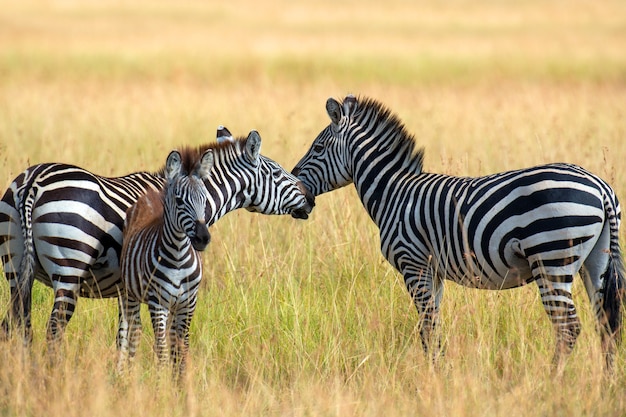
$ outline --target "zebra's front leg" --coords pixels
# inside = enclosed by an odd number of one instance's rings
[[[559,372],[561,371],[566,359],[573,349],[581,330],[581,326],[572,297],[572,289],[573,275],[566,275],[564,276],[551,276],[541,277],[536,280],[544,308],[552,323],[555,333],[556,343],[553,364]]]
[[[186,370],[186,366],[189,348],[189,331],[193,312],[188,313],[186,312],[183,314],[178,314],[171,330],[171,356],[175,374],[178,381],[182,379]]]
[[[409,272],[405,273],[405,283],[410,294],[418,311],[419,316],[418,321],[419,325],[421,342],[425,353],[435,364],[443,354],[440,338],[439,329],[439,310],[440,304],[443,294],[443,280],[434,276],[430,268],[424,268],[414,272]]]
[[[169,334],[168,322],[169,316],[169,310],[160,305],[156,305],[149,301],[149,307],[152,323],[155,339],[154,349],[158,360],[159,366],[163,366],[169,361],[169,342],[168,344]]]
[[[126,294],[122,294],[118,299],[119,311],[119,320],[118,331],[116,341],[118,353],[118,359],[117,370],[120,374],[124,372],[129,361],[133,361],[137,348],[141,326],[140,313],[140,302],[129,298]]]

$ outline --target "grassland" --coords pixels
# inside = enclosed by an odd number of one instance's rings
[[[0,10],[0,185],[3,189],[29,164],[52,160],[70,162],[108,176],[160,167],[171,148],[213,140],[218,123],[241,135],[257,128],[263,139],[262,152],[290,169],[328,121],[324,108],[325,98],[353,93],[375,97],[396,111],[426,150],[426,170],[457,175],[477,175],[553,161],[577,162],[609,180],[623,200],[626,192],[623,162],[626,157],[626,4],[622,1],[464,1],[307,2],[232,0],[223,4],[201,1],[25,1],[5,3]],[[533,415],[626,416],[626,351],[621,350],[615,377],[606,380],[600,368],[599,342],[582,285],[576,285],[576,301],[585,327],[562,378],[550,374],[553,335],[534,286],[507,292],[479,292],[448,284],[443,305],[443,334],[448,351],[443,369],[432,369],[421,353],[416,327],[417,315],[398,275],[379,254],[377,232],[350,188],[319,197],[315,211],[307,222],[234,211],[212,227],[213,241],[205,255],[205,282],[193,326],[190,372],[182,390],[173,390],[157,372],[151,349],[152,331],[145,327],[136,370],[127,381],[114,376],[116,309],[115,300],[82,300],[66,334],[65,359],[52,368],[45,353],[45,323],[52,304],[52,291],[36,283],[34,309],[35,341],[27,354],[12,342],[0,348],[0,416],[233,416],[237,415],[356,416],[450,415],[459,416]],[[8,304],[6,281],[0,288],[2,307]]]

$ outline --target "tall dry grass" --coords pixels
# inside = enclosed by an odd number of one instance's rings
[[[610,181],[620,196],[626,195],[622,161],[626,160],[626,54],[626,4],[618,1],[524,1],[511,4],[486,0],[445,2],[303,2],[234,0],[220,5],[206,2],[25,1],[2,5],[0,14],[0,185],[4,187],[29,164],[52,160],[74,163],[106,176],[157,169],[174,146],[212,141],[218,123],[241,135],[257,128],[263,139],[262,152],[290,169],[328,121],[324,108],[325,98],[353,93],[376,97],[398,113],[426,150],[426,170],[457,175],[477,175],[553,161],[578,162]],[[607,380],[601,371],[599,342],[583,287],[577,284],[575,298],[585,328],[562,377],[554,378],[549,370],[554,338],[534,286],[507,292],[483,292],[447,285],[442,309],[446,359],[441,369],[433,369],[422,355],[416,326],[417,316],[398,275],[379,254],[377,233],[350,187],[318,198],[316,210],[307,222],[234,211],[212,227],[213,241],[205,255],[205,281],[191,333],[191,364],[185,385],[176,391],[158,371],[151,351],[152,336],[147,315],[137,364],[128,379],[114,374],[116,301],[81,299],[66,334],[63,359],[53,362],[46,353],[45,326],[52,302],[51,290],[36,283],[34,291],[34,344],[27,353],[12,339],[0,351],[0,415],[52,416],[313,415],[625,415],[625,352],[621,349],[615,376]],[[8,287],[0,284],[2,306],[8,305]]]

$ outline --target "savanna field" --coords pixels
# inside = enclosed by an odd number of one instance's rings
[[[182,1],[24,1],[5,2],[0,9],[0,185],[3,193],[13,178],[30,164],[51,161],[69,162],[109,177],[162,167],[171,148],[211,142],[220,123],[239,136],[258,129],[263,141],[261,152],[291,170],[329,120],[324,107],[327,97],[343,98],[348,93],[376,98],[393,110],[426,150],[425,170],[470,177],[556,161],[577,163],[606,179],[626,202],[626,3],[622,1],[384,1],[307,2],[232,0],[228,2]],[[52,367],[46,351],[45,329],[54,296],[48,287],[35,283],[33,313],[34,343],[26,352],[18,339],[2,343],[0,351],[0,416],[408,416],[626,416],[626,349],[621,345],[614,376],[603,374],[599,339],[582,281],[575,282],[575,300],[584,329],[561,377],[550,374],[554,337],[535,285],[502,292],[477,291],[447,283],[442,308],[442,333],[446,348],[445,364],[434,369],[422,353],[415,309],[401,278],[380,254],[378,234],[352,188],[347,188],[319,197],[308,221],[239,211],[230,213],[211,227],[212,242],[204,255],[204,281],[191,331],[190,364],[182,387],[174,388],[166,372],[159,372],[152,350],[153,337],[147,310],[142,311],[144,329],[136,363],[128,379],[116,376],[117,301],[81,299],[63,340],[63,358]],[[8,283],[3,278],[0,284],[1,315],[9,306]]]

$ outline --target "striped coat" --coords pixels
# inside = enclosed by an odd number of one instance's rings
[[[561,365],[565,356],[572,350],[580,330],[580,323],[572,297],[572,285],[575,275],[580,274],[594,309],[608,366],[612,366],[621,329],[621,306],[626,282],[619,240],[620,206],[613,189],[602,179],[580,167],[569,164],[552,164],[474,178],[457,177],[425,172],[423,168],[423,152],[398,118],[380,103],[372,99],[349,96],[341,102],[330,98],[325,106],[331,122],[318,136],[293,171],[316,196],[353,183],[364,207],[380,231],[381,250],[386,259],[403,275],[406,287],[420,315],[421,336],[424,349],[436,357],[440,351],[439,337],[436,332],[445,279],[468,287],[495,290],[519,287],[533,281],[537,284],[545,310],[556,332],[555,364]]]
[[[194,166],[191,172],[183,171],[181,154],[173,150],[167,158],[166,169],[167,184],[161,193],[152,191],[141,197],[127,212],[121,258],[121,271],[124,290],[120,297],[120,318],[117,341],[119,353],[118,369],[123,369],[127,356],[133,357],[136,351],[140,326],[140,303],[148,304],[155,336],[155,350],[161,363],[166,362],[171,352],[179,377],[184,372],[189,342],[189,328],[195,309],[198,291],[202,276],[202,262],[199,252],[205,249],[210,240],[205,215],[208,199],[203,180],[207,179],[213,163],[213,152],[209,149]]]

